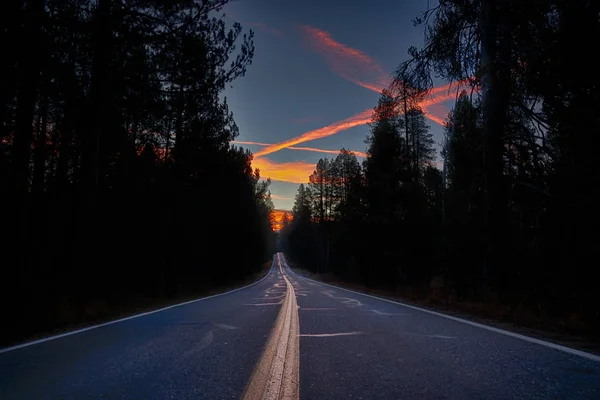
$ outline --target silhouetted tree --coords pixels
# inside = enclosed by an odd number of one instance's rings
[[[360,174],[352,173],[352,184],[345,186],[344,151],[331,164],[334,199],[333,218],[329,218],[331,271],[340,277],[423,297],[432,295],[428,285],[444,281],[442,295],[452,298],[499,302],[510,306],[514,312],[526,308],[535,314],[535,321],[576,321],[582,327],[600,329],[594,291],[594,270],[586,260],[594,259],[595,236],[588,233],[599,219],[597,190],[600,174],[594,165],[600,132],[598,84],[593,66],[572,42],[574,37],[597,37],[600,33],[600,2],[556,0],[541,2],[452,0],[440,2],[415,19],[415,24],[425,29],[424,45],[408,48],[409,59],[400,64],[387,90],[383,91],[373,114],[366,157]],[[444,160],[443,171],[436,169],[434,143],[419,106],[433,88],[433,76],[452,82],[457,93],[457,101],[446,121],[442,154]],[[327,207],[319,202],[313,203],[316,218],[311,225],[305,223],[303,241],[320,241],[316,222],[325,219]],[[322,254],[302,254],[302,263],[313,269],[322,262]],[[299,247],[293,223],[289,230],[288,251]]]
[[[287,248],[285,250],[297,261],[303,265],[312,272],[316,272],[319,261],[319,255],[318,248],[321,238],[316,227],[316,222],[313,216],[311,193],[304,184],[300,184],[294,202],[292,213],[293,217],[290,226],[281,234],[285,235]]]
[[[254,55],[253,32],[244,33],[238,22],[229,28],[220,12],[228,0],[158,0],[125,2],[112,0],[34,0],[1,2],[0,11],[0,41],[5,75],[0,88],[0,187],[3,218],[3,244],[13,250],[4,253],[2,261],[6,271],[1,288],[3,309],[9,320],[30,315],[26,324],[8,324],[15,329],[3,331],[1,340],[12,340],[33,332],[90,319],[107,318],[140,299],[190,295],[208,287],[246,277],[268,259],[276,246],[271,224],[273,207],[268,189],[270,183],[251,167],[252,154],[229,145],[239,132],[222,91],[245,72]],[[218,267],[210,261],[221,256]]]
[[[412,162],[413,176],[416,181],[422,181],[424,169],[436,159],[435,152],[433,135],[430,131],[430,127],[426,124],[424,112],[417,108],[411,108],[407,113],[405,120],[408,124],[407,132],[410,132],[409,153]]]

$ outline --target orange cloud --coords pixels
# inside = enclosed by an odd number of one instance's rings
[[[388,86],[390,78],[377,61],[359,50],[349,47],[334,40],[329,32],[305,25],[302,29],[318,52],[325,57],[334,71],[344,78],[360,86],[379,93]],[[450,93],[451,85],[443,85],[432,89],[430,97],[420,104],[429,119],[443,126],[448,112],[447,108],[432,107],[432,105],[454,99],[455,93]]]
[[[271,193],[271,198],[277,200],[293,200],[293,198],[289,197],[282,196],[276,195]]]
[[[428,118],[440,125],[444,125],[444,120],[443,120],[435,115],[426,112],[429,110],[426,110],[425,114],[427,117]]]
[[[295,183],[305,183],[314,170],[314,164],[301,161],[277,163],[262,157],[285,148],[293,148],[297,150],[306,150],[337,154],[338,151],[298,147],[293,145],[334,135],[339,132],[355,126],[363,125],[371,121],[372,110],[368,109],[356,115],[325,127],[306,132],[300,136],[275,144],[271,144],[258,142],[240,141],[234,143],[264,146],[264,148],[254,154],[254,159],[252,163],[254,168],[259,168],[262,176],[269,177],[273,180]],[[433,94],[420,104],[424,108],[454,98],[455,94],[448,92],[448,84],[434,89]],[[356,152],[358,156],[365,157],[366,153]],[[439,123],[443,125],[443,120],[439,118]]]
[[[309,147],[303,147],[293,146],[289,148],[293,148],[295,150],[300,150],[317,152],[321,153],[334,154],[336,155],[340,153],[340,150],[333,150],[321,149]],[[366,153],[358,151],[350,150],[353,153],[358,157],[366,158]]]
[[[242,141],[234,140],[230,142],[236,144],[250,145],[267,146],[271,144],[269,144],[260,142],[248,141]]]
[[[358,85],[374,91],[379,92],[387,85],[389,78],[380,65],[372,58],[359,50],[349,47],[334,40],[330,33],[310,26],[303,26],[301,28],[317,51],[325,57],[329,64],[331,69],[344,78]]]
[[[426,114],[428,118],[439,124],[443,126],[445,123],[445,119],[440,118],[439,115],[448,115],[449,111],[448,107],[442,104],[429,104],[425,109]]]
[[[301,161],[277,163],[262,157],[255,157],[252,162],[253,168],[257,168],[260,170],[261,176],[274,180],[295,183],[306,183],[309,177],[315,169],[315,164]]]
[[[353,127],[363,125],[371,121],[372,109],[368,109],[360,113],[322,128],[311,130],[291,139],[274,144],[238,141],[234,143],[259,145],[265,147],[254,154],[253,166],[260,169],[262,176],[269,177],[274,180],[296,183],[304,183],[314,169],[314,165],[302,161],[278,163],[262,157],[285,148],[332,154],[337,154],[339,151],[321,149],[309,147],[299,147],[294,145],[330,136]],[[331,69],[344,78],[360,86],[379,93],[388,86],[389,78],[377,61],[359,50],[349,47],[334,40],[329,33],[309,26],[303,26],[303,30],[317,50],[326,57]],[[451,85],[443,85],[432,89],[428,96],[420,105],[425,112],[427,117],[442,126],[449,111],[441,103],[455,98],[455,93],[451,92]],[[354,152],[359,156],[364,157],[364,152]]]
[[[337,150],[322,149],[310,147],[305,147],[291,146],[286,149],[295,150],[308,151],[320,153],[333,154],[337,155],[341,151]],[[239,141],[235,140],[231,142],[236,144],[255,145],[262,146],[264,147],[273,145],[267,143],[248,141]],[[356,156],[361,157],[366,157],[366,153],[358,151],[352,151]]]
[[[331,136],[353,127],[363,125],[371,121],[372,109],[367,110],[338,122],[329,125],[325,127],[309,131],[291,139],[274,144],[267,145],[261,150],[255,153],[255,157],[259,157],[276,152],[282,149],[291,147],[295,145],[309,141]],[[447,111],[443,117],[434,116],[437,120],[432,119],[432,115],[428,114],[428,107],[433,104],[436,104],[453,99],[455,95],[448,91],[449,85],[444,85],[434,89],[436,90],[419,105],[425,110],[426,116],[443,126],[443,118],[447,117]]]
[[[341,131],[349,129],[353,127],[363,125],[371,121],[372,109],[368,109],[360,113],[338,122],[329,125],[325,127],[306,132],[299,136],[279,143],[268,145],[263,149],[255,153],[255,157],[259,157],[276,152],[282,149],[291,147],[291,146],[313,140],[331,136]]]

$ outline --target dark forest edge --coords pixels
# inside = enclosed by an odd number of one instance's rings
[[[227,28],[221,10],[228,0],[152,0],[148,1],[88,0],[30,0],[0,2],[0,42],[5,71],[0,92],[0,187],[2,214],[2,272],[0,308],[4,321],[0,339],[3,343],[65,326],[108,318],[145,299],[160,304],[239,282],[255,274],[273,253],[275,236],[271,228],[272,202],[266,181],[251,166],[252,154],[229,144],[239,133],[222,93],[226,86],[245,74],[254,54],[253,32],[244,33],[239,23]]]
[[[115,304],[109,305],[105,300],[99,299],[92,303],[86,304],[86,314],[83,318],[74,310],[63,310],[64,314],[67,318],[63,319],[60,324],[54,323],[46,327],[22,333],[1,343],[1,348],[8,348],[59,335],[111,322],[161,310],[165,308],[180,305],[187,302],[200,300],[232,291],[254,284],[265,278],[271,269],[272,263],[272,257],[258,269],[244,278],[236,279],[220,284],[211,284],[205,287],[200,286],[187,293],[183,292],[170,296],[133,297]],[[64,307],[73,307],[65,303]]]
[[[412,288],[407,286],[402,290],[392,290],[374,286],[367,286],[359,281],[343,279],[332,273],[324,273],[312,272],[299,263],[294,261],[286,252],[286,261],[291,270],[301,276],[337,287],[440,313],[447,315],[535,338],[594,354],[600,355],[600,343],[596,330],[585,328],[573,329],[558,319],[539,319],[533,309],[521,307],[516,310],[507,304],[496,302],[484,302],[477,299],[468,299],[445,295],[443,290],[428,290],[426,286]]]
[[[600,90],[594,69],[572,45],[581,37],[600,36],[599,4],[584,1],[508,2],[447,0],[415,19],[415,24],[425,27],[425,44],[409,49],[409,60],[400,64],[388,88],[384,90],[374,111],[367,141],[367,157],[361,165],[354,154],[343,149],[335,159],[320,159],[306,185],[301,185],[296,196],[291,220],[284,218],[280,244],[294,261],[317,274],[333,275],[340,280],[420,299],[481,304],[504,309],[512,320],[524,319],[525,324],[594,335],[600,332],[600,311],[597,293],[597,233],[600,174],[596,164],[600,133]],[[432,90],[434,76],[455,83],[457,103],[446,119],[442,147],[442,169],[435,164],[434,142],[419,104]]]

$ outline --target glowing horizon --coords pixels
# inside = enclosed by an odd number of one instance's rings
[[[275,162],[263,157],[255,157],[252,161],[252,167],[259,170],[262,177],[271,179],[271,180],[295,183],[306,183],[308,178],[315,168],[315,164],[302,161],[280,162],[282,163]]]
[[[275,231],[279,231],[282,227],[282,223],[284,214],[287,214],[290,221],[293,219],[293,216],[291,212],[292,211],[280,209],[274,209],[271,215],[273,223],[272,224],[272,229]]]

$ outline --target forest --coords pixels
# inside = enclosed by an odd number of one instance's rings
[[[510,317],[524,316],[529,325],[544,324],[579,332],[600,331],[600,308],[596,292],[597,233],[600,174],[596,161],[600,135],[600,87],[595,64],[575,43],[600,36],[600,3],[581,0],[518,1],[468,0],[445,0],[413,19],[425,31],[424,42],[408,48],[408,56],[397,68],[372,113],[365,159],[361,164],[353,153],[344,149],[333,159],[320,159],[310,177],[297,191],[291,218],[286,218],[281,232],[282,244],[294,264],[314,273],[332,275],[339,280],[422,299],[435,298],[446,304],[458,301],[490,304],[507,309]],[[445,121],[444,136],[439,155],[420,103],[427,98],[438,79],[452,82],[457,101]]]
[[[2,213],[2,271],[0,307],[4,321],[0,341],[8,342],[64,327],[115,317],[132,304],[152,305],[241,281],[258,272],[274,251],[275,239],[271,226],[272,203],[267,180],[251,167],[252,153],[229,144],[239,133],[222,91],[245,74],[254,54],[253,31],[244,32],[239,22],[227,26],[221,9],[229,0],[133,0],[22,0],[0,2],[0,41],[3,71],[0,92],[0,197]]]

